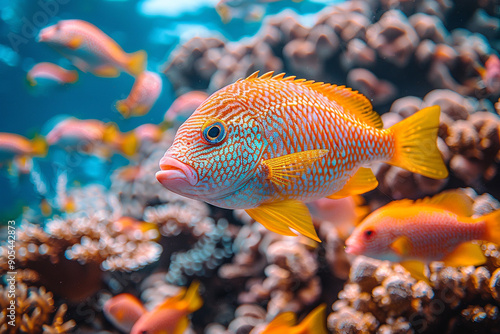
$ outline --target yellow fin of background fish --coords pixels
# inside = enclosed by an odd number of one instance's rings
[[[189,325],[189,321],[187,317],[181,317],[183,318],[179,319],[177,326],[174,330],[172,334],[184,334],[184,333]],[[163,331],[163,333],[160,329],[160,331],[155,333],[156,334],[170,334],[166,331]]]
[[[48,150],[48,146],[47,142],[43,136],[37,135],[31,142],[33,153],[33,154],[38,156],[42,156],[42,157],[46,155]]]
[[[293,200],[288,200],[280,202],[266,203],[256,208],[248,209],[246,211],[252,218],[263,225],[270,230],[279,234],[296,236],[290,231],[288,226],[301,234],[310,238],[316,241],[321,242],[317,235],[313,225],[312,220],[306,205],[301,202]]]
[[[298,324],[300,334],[301,333],[327,334],[328,332],[325,327],[326,321],[326,317],[325,312],[326,308],[326,304],[321,304],[309,313],[299,325]]]
[[[365,193],[374,189],[378,186],[378,182],[375,176],[370,168],[361,167],[347,182],[342,189],[335,193],[327,197],[331,199],[338,199],[346,197],[353,195],[357,195]]]
[[[480,245],[475,243],[470,242],[466,242],[461,244],[457,247],[450,253],[444,257],[443,261],[446,266],[451,266],[455,267],[462,266],[469,266],[471,265],[476,266],[484,264],[487,261],[481,249]]]
[[[114,141],[119,134],[119,131],[117,125],[114,123],[107,123],[106,125],[105,123],[105,128],[103,132],[103,136],[102,141],[105,143],[110,143]]]
[[[130,53],[130,57],[128,61],[127,68],[130,73],[134,76],[136,76],[143,72],[146,66],[147,58],[147,54],[144,50],[140,50],[131,54]]]
[[[115,67],[112,65],[106,64],[97,67],[92,70],[92,73],[97,76],[101,77],[112,78],[118,77],[120,75],[120,71]]]
[[[395,147],[394,157],[388,163],[402,168],[412,172],[436,179],[442,179],[448,177],[448,171],[444,163],[440,152],[437,146],[437,133],[439,124],[440,106],[432,106],[423,109],[405,119],[389,128],[394,133]]]
[[[278,314],[266,327],[262,334],[269,333],[271,333],[276,330],[281,330],[284,328],[289,328],[295,325],[296,323],[296,315],[292,312],[285,312]]]
[[[309,150],[290,154],[283,156],[270,159],[263,162],[263,164],[267,166],[269,171],[267,178],[276,185],[286,185],[290,183],[290,178],[295,178],[300,177],[301,173],[306,172],[309,166],[327,154],[329,150],[321,149],[316,150]]]
[[[411,240],[407,237],[406,236],[402,236],[398,238],[397,238],[390,246],[393,251],[400,256],[406,256],[411,252],[412,246]]]
[[[125,101],[126,100],[119,100],[118,102],[117,100],[115,107],[120,114],[125,118],[129,118],[131,116],[130,109],[127,105]]]
[[[430,283],[429,279],[426,277],[425,273],[426,269],[426,265],[422,261],[414,260],[408,260],[400,262],[400,265],[404,267],[411,275],[414,278],[418,280],[422,280],[428,283]]]
[[[130,132],[126,134],[125,133],[123,140],[121,144],[121,149],[124,154],[128,156],[130,156],[134,155],[137,151],[139,144],[137,137],[134,132]]]
[[[74,50],[81,46],[81,45],[83,42],[83,38],[81,37],[74,37],[68,42],[67,47]]]
[[[484,220],[486,224],[486,230],[484,238],[486,240],[497,244],[500,245],[500,210],[498,210],[481,217],[476,218],[478,219],[476,220]]]

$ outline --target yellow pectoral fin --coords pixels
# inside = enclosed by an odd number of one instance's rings
[[[182,334],[185,332],[189,325],[189,321],[187,317],[188,316],[182,316],[172,334]]]
[[[393,251],[399,256],[402,257],[407,256],[409,255],[412,248],[412,244],[410,239],[409,238],[405,236],[400,236],[402,237],[397,238],[390,246]]]
[[[68,42],[67,47],[74,50],[78,48],[83,42],[83,38],[79,37],[74,37]]]
[[[312,222],[311,217],[307,208],[304,204],[298,201],[290,200],[263,204],[256,208],[246,210],[247,213],[255,220],[263,225],[270,230],[279,234],[295,236],[295,234],[291,232],[289,228],[291,228],[303,235],[308,237],[316,241],[321,242],[317,235]]]
[[[277,330],[286,328],[290,328],[296,324],[296,315],[292,312],[286,312],[278,314],[268,325],[267,325],[265,329],[261,334],[266,333],[271,333],[274,331],[272,330]]]
[[[120,71],[115,67],[112,65],[105,64],[97,67],[92,70],[92,73],[97,76],[102,77],[112,78],[117,77],[120,75]]]
[[[275,158],[263,161],[263,163],[268,169],[268,174],[267,178],[277,185],[286,185],[290,183],[290,178],[296,178],[307,171],[308,167],[318,160],[325,156],[329,151],[325,149],[320,149],[316,150],[311,150],[298,152]]]
[[[334,199],[338,199],[353,195],[363,194],[374,189],[378,186],[378,181],[373,173],[370,168],[365,168],[361,167],[347,182],[342,189],[331,195],[327,198]]]
[[[404,261],[400,262],[401,266],[403,266],[412,276],[414,278],[418,280],[422,280],[428,283],[429,283],[429,281],[425,274],[426,266],[423,262],[416,260],[406,260],[408,261]]]
[[[474,265],[475,266],[481,265],[486,262],[486,258],[481,250],[480,245],[471,242],[467,242],[461,244],[445,257],[443,260],[446,266],[453,266],[453,267]]]

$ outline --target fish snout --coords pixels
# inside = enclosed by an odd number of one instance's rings
[[[166,188],[175,192],[177,190],[181,190],[187,186],[195,186],[198,181],[198,175],[196,171],[190,166],[172,157],[168,156],[164,156],[159,163],[161,171],[157,172],[156,175],[157,180]]]
[[[349,254],[358,255],[362,255],[363,253],[363,248],[360,244],[349,238],[348,238],[345,243],[345,252]]]
[[[45,42],[49,40],[52,34],[50,29],[47,28],[43,28],[39,33],[37,37],[37,42]]]

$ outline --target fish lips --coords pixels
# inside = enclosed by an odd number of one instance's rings
[[[172,191],[180,193],[187,187],[195,186],[198,181],[198,175],[196,171],[190,166],[176,159],[169,156],[164,156],[159,163],[161,171],[157,172],[156,175],[157,180],[166,188]]]
[[[352,242],[349,242],[349,238],[346,242],[345,251],[346,253],[356,255],[362,255],[363,253],[363,247],[361,247],[358,245]]]

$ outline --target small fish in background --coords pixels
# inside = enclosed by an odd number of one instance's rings
[[[35,65],[31,68],[27,74],[27,79],[28,83],[32,86],[36,86],[44,82],[49,82],[59,84],[59,85],[75,83],[78,79],[78,72],[74,70],[68,70],[58,65],[52,63],[46,62],[42,62]]]
[[[147,313],[146,309],[138,298],[128,293],[122,293],[107,300],[103,307],[104,316],[118,329],[126,333],[129,333],[134,325],[140,317]]]
[[[500,209],[484,216],[473,218],[472,199],[461,190],[452,190],[443,192],[434,196],[415,201],[405,199],[390,203],[378,209],[365,218],[346,241],[346,252],[355,255],[363,255],[378,259],[399,262],[417,278],[423,278],[424,265],[432,261],[442,261],[448,266],[454,266],[483,265],[486,260],[479,244],[471,242],[475,240],[481,240],[500,244]]]
[[[142,116],[148,113],[158,98],[162,90],[162,81],[160,76],[156,73],[148,71],[145,71],[140,74],[136,78],[130,94],[126,99],[117,101],[116,105],[116,109],[121,113],[124,118],[128,118],[132,116]]]
[[[142,238],[146,234],[152,238],[152,239],[159,238],[160,234],[158,230],[158,225],[135,219],[127,216],[124,216],[117,219],[113,222],[113,227],[116,231],[124,234],[128,236],[133,239],[134,237],[138,240]]]
[[[162,303],[154,309],[144,314],[136,321],[129,334],[140,334],[145,333],[152,334],[156,334],[173,333],[171,334],[183,333],[189,325],[188,315],[197,310],[202,306],[203,302],[198,292],[199,283],[194,281],[187,290],[184,287],[178,295],[168,298]]]
[[[164,117],[164,121],[174,124],[175,128],[179,126],[187,120],[192,114],[209,96],[206,92],[200,91],[190,91],[176,98],[167,111]]]
[[[227,86],[211,95],[178,130],[173,143],[159,163],[161,171],[157,172],[156,178],[166,188],[183,196],[204,201],[216,206],[231,209],[245,209],[250,216],[270,230],[283,235],[296,235],[292,230],[320,242],[305,203],[325,197],[336,199],[364,193],[377,187],[378,181],[369,167],[372,162],[385,162],[436,179],[447,178],[448,172],[437,146],[437,135],[440,112],[439,106],[427,107],[387,129],[383,129],[381,120],[366,97],[345,87],[286,77],[269,72],[260,77],[257,72],[246,78]]]
[[[166,124],[155,125],[157,124],[146,123],[139,126],[133,130],[134,133],[140,143],[147,142],[157,143],[162,139],[163,133],[166,129]]]
[[[227,24],[233,19],[237,18],[245,20],[247,22],[258,22],[262,20],[265,14],[265,4],[272,3],[281,1],[283,0],[220,0],[217,4],[215,8],[221,19],[223,23]],[[297,3],[303,0],[292,0]]]
[[[500,94],[500,60],[497,55],[493,54],[488,57],[485,63],[484,67],[478,64],[475,65],[475,68],[480,75],[485,86],[487,91],[491,94],[495,95]]]
[[[313,310],[304,318],[300,324],[295,325],[297,321],[295,313],[291,312],[285,312],[278,315],[270,322],[260,334],[279,334],[283,333],[292,334],[327,334],[328,332],[326,328],[326,315],[325,317],[326,304],[321,304]],[[254,330],[250,333],[253,334]]]
[[[48,148],[46,139],[40,136],[35,137],[32,141],[21,135],[10,133],[0,133],[0,167],[7,166],[10,175],[14,176],[18,176],[21,174],[28,174],[33,166],[32,159],[35,156],[43,157],[47,154]]]
[[[45,28],[41,30],[38,36],[38,41],[46,43],[54,48],[73,63],[77,68],[84,72],[90,72],[97,76],[104,77],[119,77],[120,71],[124,71],[136,77],[145,70],[147,58],[146,52],[141,50],[131,54],[125,53],[121,47],[111,38],[91,23],[81,20],[62,20],[54,25]]]

